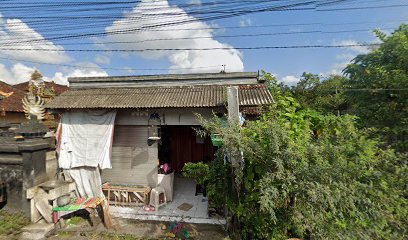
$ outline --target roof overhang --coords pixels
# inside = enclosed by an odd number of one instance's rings
[[[52,109],[126,109],[159,108],[189,108],[216,107],[225,106],[227,93],[226,95],[228,85],[207,85],[203,86],[197,86],[181,87],[177,86],[169,87],[150,87],[128,88],[99,88],[77,89],[71,89],[58,96],[47,104],[45,108]],[[262,84],[255,84],[251,85],[239,85],[239,104],[242,106],[256,106],[265,105],[273,103],[273,98],[267,86]]]

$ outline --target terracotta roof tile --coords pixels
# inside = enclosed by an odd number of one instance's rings
[[[4,92],[5,93],[12,93],[10,96],[2,98],[0,101],[0,111],[13,112],[23,112],[22,99],[24,96],[26,94],[22,91],[6,83],[0,81],[0,91]]]
[[[51,88],[53,88],[57,96],[69,89],[69,87],[64,85],[57,84],[54,82],[45,82],[46,87]],[[29,91],[28,90],[28,85],[29,81],[14,85],[13,86],[13,87],[25,92]]]

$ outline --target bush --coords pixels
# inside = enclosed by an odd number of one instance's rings
[[[218,210],[223,208],[225,204],[225,178],[227,173],[226,168],[223,161],[221,157],[207,164],[201,162],[197,163],[186,163],[183,168],[183,176],[188,177],[195,179],[196,183],[201,185],[205,187],[209,201],[209,206]],[[218,153],[218,155],[223,155],[222,153]]]
[[[355,117],[346,115],[340,117],[329,114],[324,115],[311,110],[299,110],[295,99],[283,97],[277,99],[278,105],[258,121],[249,122],[243,131],[219,129],[224,139],[223,152],[244,151],[245,165],[233,167],[238,197],[228,196],[228,206],[238,220],[242,239],[285,239],[293,237],[309,239],[407,239],[408,203],[405,197],[408,173],[406,157],[398,155],[389,149],[381,149],[378,142],[367,138],[365,133],[355,127]],[[203,122],[207,129],[212,132],[218,126],[209,122]]]

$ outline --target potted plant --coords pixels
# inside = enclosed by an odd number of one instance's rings
[[[199,163],[186,163],[183,167],[182,172],[183,176],[187,177],[192,178],[195,180],[196,184],[196,191],[195,196],[199,193],[203,193],[204,196],[206,196],[206,192],[205,187],[208,177],[209,170],[209,166],[208,165],[201,162],[197,162]]]

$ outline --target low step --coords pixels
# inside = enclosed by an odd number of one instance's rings
[[[55,225],[51,223],[33,223],[27,226],[22,229],[23,232],[38,233],[44,233],[44,234],[48,233],[53,230]]]

